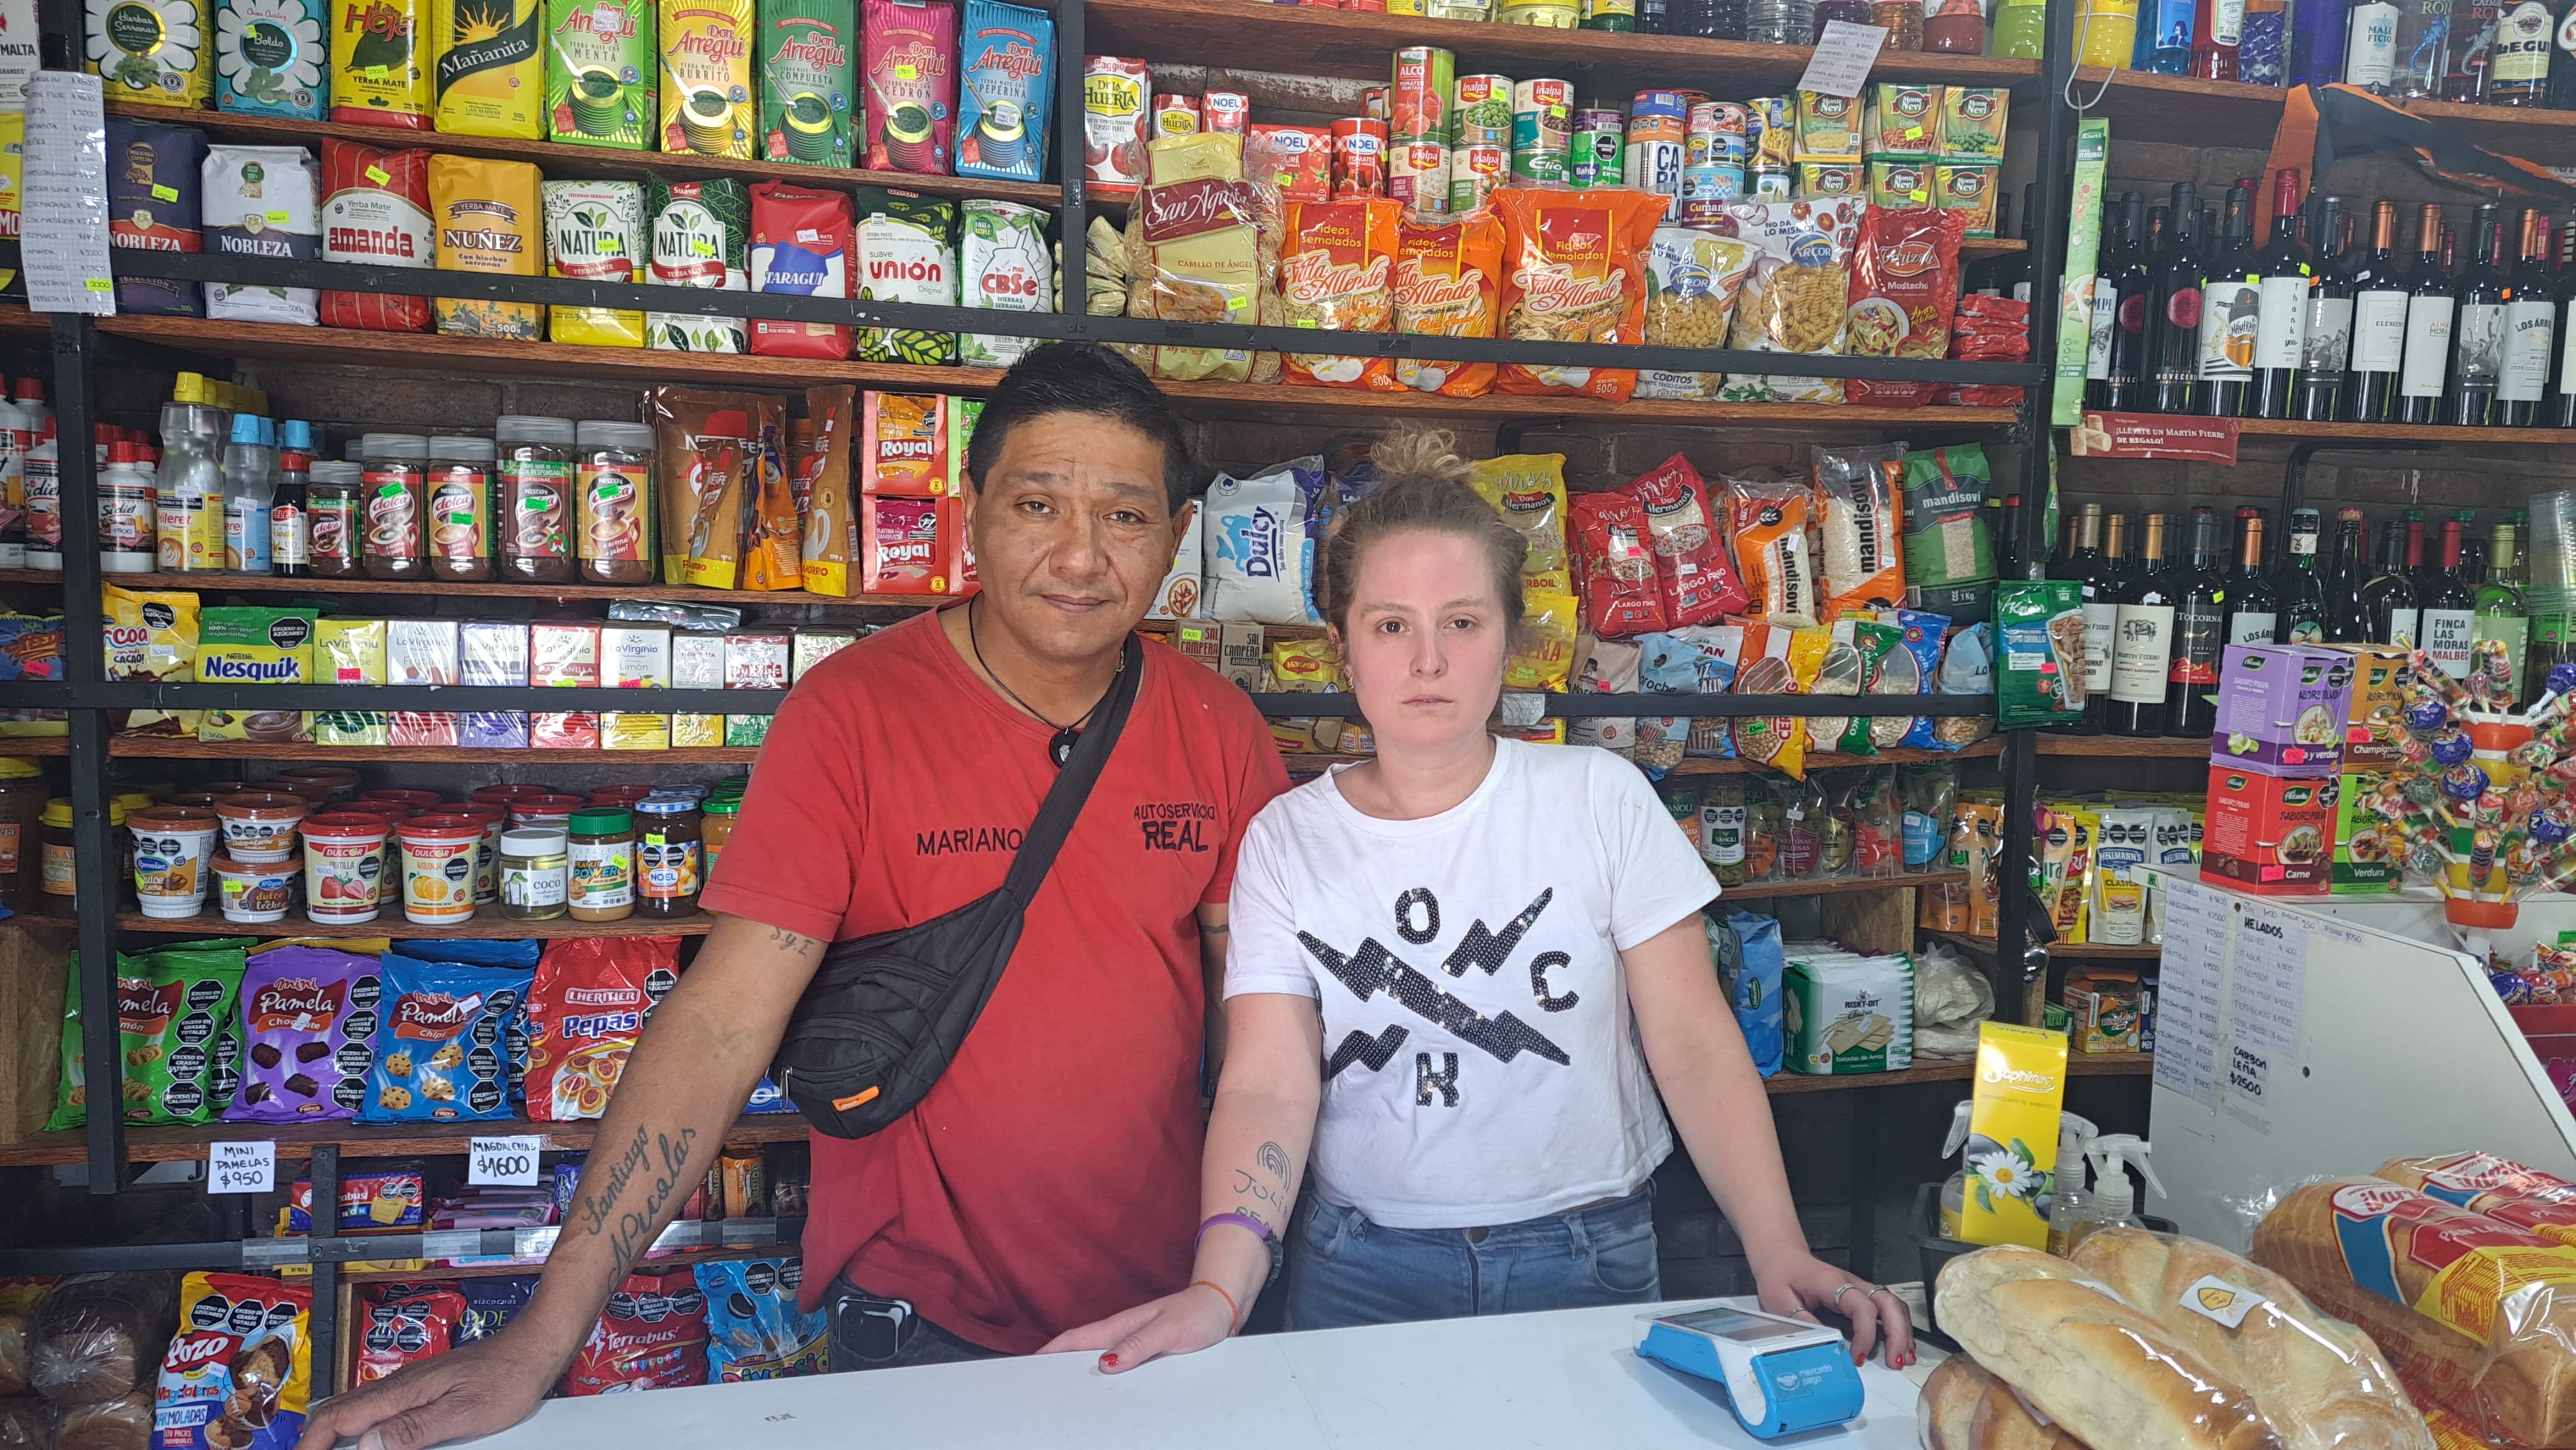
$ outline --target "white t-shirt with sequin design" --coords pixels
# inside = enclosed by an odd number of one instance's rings
[[[1226,995],[1296,993],[1317,999],[1324,1028],[1324,1087],[1310,1176],[1320,1196],[1392,1228],[1499,1226],[1634,1192],[1673,1148],[1671,1131],[1646,1069],[1618,955],[1692,916],[1718,893],[1708,869],[1635,767],[1599,749],[1500,741],[1485,781],[1458,807],[1420,820],[1379,820],[1354,809],[1329,774],[1273,800],[1246,830],[1233,889]]]

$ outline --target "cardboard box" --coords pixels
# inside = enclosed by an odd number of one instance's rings
[[[1221,624],[1221,651],[1220,674],[1249,692],[1259,693],[1268,689],[1263,627],[1257,624]]]
[[[725,718],[724,745],[728,747],[758,747],[764,743],[772,716],[765,714],[728,714]]]
[[[602,625],[594,623],[540,622],[530,625],[531,657],[530,684],[540,687],[596,688],[600,683],[600,642]]]
[[[791,683],[792,653],[792,634],[782,631],[743,631],[726,636],[725,689],[785,690]]]
[[[808,671],[842,649],[856,643],[858,635],[848,630],[798,629],[793,636],[791,681],[801,681]]]
[[[380,685],[387,683],[387,621],[379,619],[325,619],[316,621],[315,640],[316,673],[321,683]]]
[[[605,750],[666,750],[672,747],[671,716],[667,714],[612,711],[600,714],[599,747]]]
[[[2071,1050],[2084,1053],[2134,1053],[2140,1050],[2141,1008],[2141,983],[2135,971],[2107,968],[2085,968],[2069,974],[2061,994],[2069,1015],[2068,1036]]]
[[[453,619],[392,619],[387,622],[388,682],[395,685],[458,685],[460,666],[458,621]]]
[[[725,637],[719,634],[685,631],[675,631],[671,643],[671,688],[691,690],[724,688]]]
[[[1171,641],[1183,656],[1213,672],[1223,673],[1222,625],[1212,623],[1182,623],[1172,632]]]
[[[525,622],[508,620],[466,620],[459,626],[459,670],[462,684],[487,687],[525,687],[529,682],[529,627]]]
[[[670,743],[673,748],[711,748],[724,746],[725,740],[725,716],[713,714],[680,713],[670,716]]]
[[[2380,785],[2382,771],[2348,771],[2340,777],[2335,812],[2335,846],[2329,892],[2336,895],[2382,894],[2396,892],[2402,886],[2402,842],[2397,832],[2386,822],[2364,809],[2359,803]]]
[[[601,683],[611,688],[646,689],[669,688],[671,677],[672,630],[664,624],[608,623],[601,628]]]
[[[2341,773],[2345,750],[2344,729],[2354,677],[2353,660],[2339,650],[2309,645],[2228,645],[2223,651],[2211,761],[2215,765],[2282,776],[2331,777]]]
[[[2404,737],[2403,712],[2406,702],[2401,680],[2409,652],[2392,645],[2344,645],[2331,647],[2350,655],[2354,664],[2347,707],[2343,763],[2346,768],[2390,766],[2401,762],[2399,742]]]
[[[2201,868],[2203,876],[2219,878],[2249,891],[2280,894],[2323,894],[2329,889],[2332,860],[2331,835],[2339,792],[2335,780],[2283,777],[2213,764],[2209,776]]]

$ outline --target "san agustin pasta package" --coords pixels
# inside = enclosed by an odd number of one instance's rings
[[[1658,227],[1651,234],[1647,258],[1647,298],[1642,337],[1647,347],[1724,348],[1744,278],[1752,268],[1756,249],[1749,243],[1696,228]],[[1640,369],[1634,396],[1643,398],[1715,401],[1725,379],[1720,373]]]
[[[1240,137],[1204,133],[1156,138],[1146,148],[1150,179],[1131,209],[1126,241],[1132,263],[1128,316],[1197,323],[1276,324],[1285,319],[1275,289],[1278,242],[1261,228],[1254,189],[1244,182]],[[1246,349],[1156,347],[1150,353],[1150,371],[1158,378],[1182,381],[1257,381],[1254,355]]]
[[[600,1118],[651,1011],[678,981],[677,937],[568,938],[547,943],[528,996],[528,1063],[524,1086],[529,1118],[540,1121],[568,1121]]]
[[[418,150],[386,150],[326,137],[322,143],[321,253],[323,261],[425,269],[434,266],[436,243],[430,212],[429,152]],[[434,320],[432,299],[396,293],[323,291],[318,299],[321,326],[416,332],[429,330]]]
[[[1761,249],[1741,293],[1731,328],[1731,346],[1738,350],[1834,355],[1844,352],[1852,250],[1864,204],[1855,198],[1733,202],[1726,209],[1739,237]],[[1845,398],[1841,379],[1738,374],[1729,377],[1721,393],[1727,401],[1839,403]]]
[[[1668,199],[1653,193],[1615,189],[1572,191],[1504,188],[1493,196],[1507,229],[1501,332],[1511,340],[1639,344],[1642,340],[1645,293],[1644,258],[1652,230],[1663,214]],[[1499,372],[1499,389],[1508,394],[1590,396],[1625,402],[1634,389],[1633,369],[1506,365]]]
[[[1572,593],[1572,562],[1568,545],[1571,522],[1564,472],[1564,454],[1507,454],[1470,462],[1469,483],[1527,542],[1522,568],[1526,588],[1535,592]]]
[[[1486,338],[1495,336],[1504,246],[1504,227],[1490,211],[1481,210],[1439,222],[1421,222],[1408,215],[1400,220],[1394,278],[1394,330],[1404,334]],[[1400,358],[1393,365],[1394,380],[1403,388],[1455,397],[1483,396],[1491,390],[1497,373],[1496,364]]]
[[[1968,223],[1964,211],[1926,208],[1895,210],[1873,207],[1863,213],[1854,246],[1846,329],[1846,356],[1939,359],[1948,354],[1952,321],[1960,293],[1959,247]],[[1932,401],[1942,383],[1854,379],[1843,382],[1847,402],[1857,405],[1921,406]]]
[[[1872,605],[1895,606],[1905,599],[1907,582],[1903,562],[1902,486],[1905,452],[1902,443],[1875,447],[1815,450],[1814,476],[1822,591],[1827,615],[1836,616],[1849,609]]]
[[[1278,270],[1281,301],[1289,326],[1326,331],[1385,332],[1392,328],[1394,308],[1393,272],[1402,204],[1384,197],[1324,203],[1289,202]],[[1283,357],[1284,376],[1292,383],[1381,391],[1403,391],[1387,359],[1292,352]]]
[[[1685,455],[1678,453],[1620,489],[1643,508],[1667,625],[1674,628],[1708,625],[1743,611],[1749,599],[1729,557],[1719,515],[1711,510],[1704,480]]]

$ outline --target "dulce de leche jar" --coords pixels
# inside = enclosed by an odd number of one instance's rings
[[[635,881],[636,835],[633,812],[623,807],[591,807],[572,811],[569,822],[569,913],[574,920],[593,922],[619,921],[635,914]]]

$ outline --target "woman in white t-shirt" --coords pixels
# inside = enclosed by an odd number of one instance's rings
[[[1781,1313],[1829,1308],[1852,1320],[1856,1360],[1882,1338],[1896,1366],[1914,1356],[1906,1311],[1893,1295],[1811,1255],[1791,1203],[1767,1098],[1716,974],[1700,913],[1718,888],[1639,771],[1605,751],[1500,740],[1488,731],[1522,614],[1523,539],[1469,488],[1448,434],[1414,434],[1378,447],[1383,491],[1346,509],[1321,554],[1319,587],[1346,675],[1379,752],[1278,797],[1247,828],[1232,889],[1226,1052],[1202,1162],[1205,1213],[1188,1288],[1061,1336],[1049,1350],[1100,1349],[1106,1370],[1213,1344],[1235,1332],[1287,1247],[1287,1327],[1299,1329],[1648,1301],[1659,1297],[1650,1176],[1674,1147],[1666,1106],[1751,1261],[1764,1307]],[[1309,1206],[1291,1221],[1312,1152]]]

